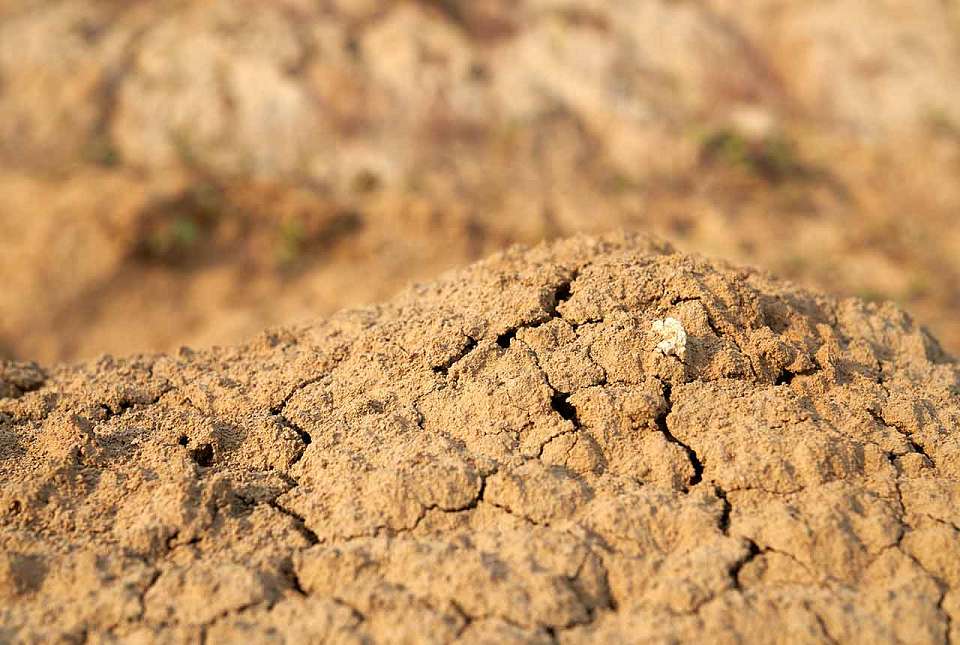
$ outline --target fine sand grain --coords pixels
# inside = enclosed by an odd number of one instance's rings
[[[240,347],[92,362],[70,368],[6,363],[0,375],[0,641],[273,642],[693,642],[960,642],[960,367],[898,309],[812,294],[750,270],[677,253],[645,237],[577,238],[531,250],[514,250],[408,291],[382,306],[338,314],[314,325],[276,330]],[[677,319],[687,335],[683,357],[658,351],[654,320]]]

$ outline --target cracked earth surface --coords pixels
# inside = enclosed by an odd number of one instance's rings
[[[243,346],[50,368],[7,363],[0,376],[0,641],[317,642],[676,642],[709,638],[716,642],[960,642],[960,368],[905,314],[894,308],[812,294],[754,271],[682,254],[646,237],[576,238],[530,250],[516,249],[409,291],[381,306],[341,313],[314,325],[274,330]],[[669,316],[680,320],[688,336],[684,359],[659,353],[651,322]]]

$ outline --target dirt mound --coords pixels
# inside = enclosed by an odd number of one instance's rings
[[[960,368],[900,310],[812,294],[755,272],[681,254],[647,238],[574,239],[527,251],[515,249],[433,283],[414,287],[386,305],[339,314],[317,325],[276,330],[242,347],[99,362],[44,371],[35,366],[7,365],[0,374],[0,554],[0,640],[130,639],[282,641],[605,642],[711,638],[757,642],[939,642],[960,637],[960,458]]]

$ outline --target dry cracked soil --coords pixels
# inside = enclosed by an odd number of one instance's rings
[[[939,643],[960,640],[960,368],[927,333],[896,307],[814,294],[758,272],[676,252],[664,242],[617,234],[510,250],[431,283],[413,286],[386,304],[337,314],[322,322],[270,331],[243,346],[43,368],[29,363],[3,363],[0,381],[0,642],[672,642]],[[651,323],[668,316],[680,320],[688,336],[684,356],[662,355]]]

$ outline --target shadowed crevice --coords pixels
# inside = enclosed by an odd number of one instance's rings
[[[655,419],[655,423],[657,428],[666,438],[669,442],[679,446],[684,450],[694,470],[694,472],[687,485],[692,486],[701,482],[704,468],[697,454],[692,448],[675,437],[669,429],[667,419],[672,410],[672,387],[670,383],[663,382],[663,395],[666,405],[664,409]]]

